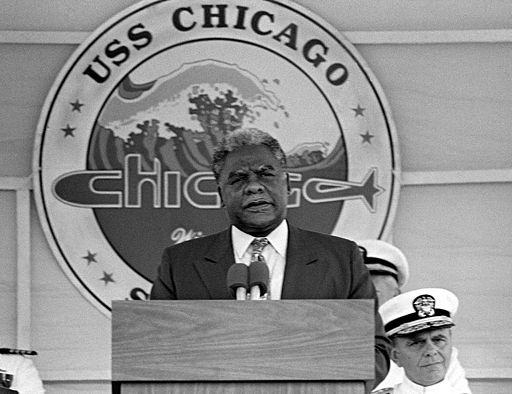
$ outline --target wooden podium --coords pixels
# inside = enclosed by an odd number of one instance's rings
[[[121,394],[196,393],[335,393],[355,394],[364,393],[364,381],[374,379],[374,309],[372,300],[296,300],[262,301],[200,300],[196,301],[114,301],[112,307],[112,392]]]

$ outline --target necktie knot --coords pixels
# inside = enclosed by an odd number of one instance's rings
[[[262,254],[263,249],[269,244],[269,242],[267,238],[256,238],[251,242],[252,250],[252,254],[251,261],[264,261]]]

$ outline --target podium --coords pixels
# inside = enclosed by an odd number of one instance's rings
[[[364,382],[374,379],[374,311],[373,300],[277,300],[269,301],[198,300],[194,301],[113,301],[112,307],[112,393],[132,394],[189,393],[319,393],[355,394],[364,393]]]

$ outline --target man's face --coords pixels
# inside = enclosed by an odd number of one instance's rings
[[[377,293],[378,300],[379,306],[381,305],[390,299],[396,296],[400,293],[398,283],[395,278],[390,275],[374,274],[371,273],[371,278]]]
[[[223,168],[220,174],[218,190],[223,203],[226,208],[231,223],[243,231],[255,236],[266,236],[282,222],[286,215],[286,210],[289,186],[287,174],[266,146],[245,146],[228,154]]]
[[[404,368],[405,372],[409,379],[417,384],[424,386],[429,386],[438,383],[444,379],[451,356],[452,348],[450,328],[439,328],[420,332],[401,337],[399,336],[393,338],[393,348],[391,352],[391,358],[400,366]]]

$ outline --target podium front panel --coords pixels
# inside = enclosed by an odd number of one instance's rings
[[[374,331],[373,300],[299,300],[253,301],[205,300],[201,301],[114,301],[112,312],[112,380],[120,382],[157,382],[274,381],[361,381],[374,379]]]
[[[131,382],[123,384],[120,390],[120,394],[231,394],[294,394],[298,393],[303,394],[364,394],[364,384],[360,382],[294,382],[259,382],[255,383],[237,382],[196,382],[186,383],[180,382],[176,383],[135,383]]]

